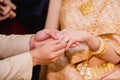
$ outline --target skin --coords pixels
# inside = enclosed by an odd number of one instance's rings
[[[16,10],[16,5],[15,5],[10,1],[12,0],[0,0],[0,21],[6,20],[6,19],[10,18],[11,19],[15,17],[16,17],[16,13],[13,11]]]
[[[31,51],[30,52],[30,53],[32,57],[34,67],[36,65],[45,65],[49,64],[53,62],[63,55],[64,55],[66,44],[67,43],[64,43],[58,40],[53,40],[48,42],[47,42],[38,47]]]
[[[45,65],[49,64],[53,62],[63,55],[64,55],[65,50],[67,43],[63,42],[62,41],[57,39],[56,32],[59,32],[55,30],[51,30],[45,29],[43,30],[38,32],[31,37],[30,42],[30,50],[31,48],[30,54],[32,58],[33,63],[34,67],[36,65]]]

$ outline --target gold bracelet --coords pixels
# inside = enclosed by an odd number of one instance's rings
[[[106,53],[107,49],[107,45],[105,44],[103,45],[105,46],[103,52],[97,55],[97,56],[101,57],[102,56]]]
[[[92,54],[96,55],[99,55],[104,52],[105,48],[105,44],[102,38],[98,37],[98,38],[100,42],[99,49]]]

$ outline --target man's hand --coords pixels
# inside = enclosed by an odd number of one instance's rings
[[[31,51],[30,52],[30,53],[32,57],[34,67],[36,65],[45,65],[49,64],[53,62],[63,55],[65,51],[65,46],[66,48],[67,43],[65,43],[59,40],[53,40],[49,41],[45,43]]]
[[[43,30],[42,30],[38,32],[34,35],[31,37],[30,44],[30,50],[31,50],[37,47],[38,46],[39,46],[45,43],[50,39],[57,39],[57,35],[55,35],[59,32],[56,30],[51,30],[45,29]]]
[[[16,6],[9,0],[0,0],[0,21],[2,21],[6,19],[11,18],[11,19],[15,17],[16,15],[17,14],[13,11],[16,10]]]

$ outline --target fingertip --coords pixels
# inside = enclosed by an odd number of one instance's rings
[[[16,8],[16,5],[12,4],[10,5],[9,5],[12,10],[16,10],[17,6]]]
[[[16,13],[12,11],[10,13],[10,19],[12,19],[16,17]]]
[[[17,8],[15,5],[11,8],[14,10],[18,9]]]

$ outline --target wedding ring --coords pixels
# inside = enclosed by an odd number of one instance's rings
[[[67,37],[63,38],[62,42],[66,42],[66,43],[70,40],[68,39],[70,38]]]

